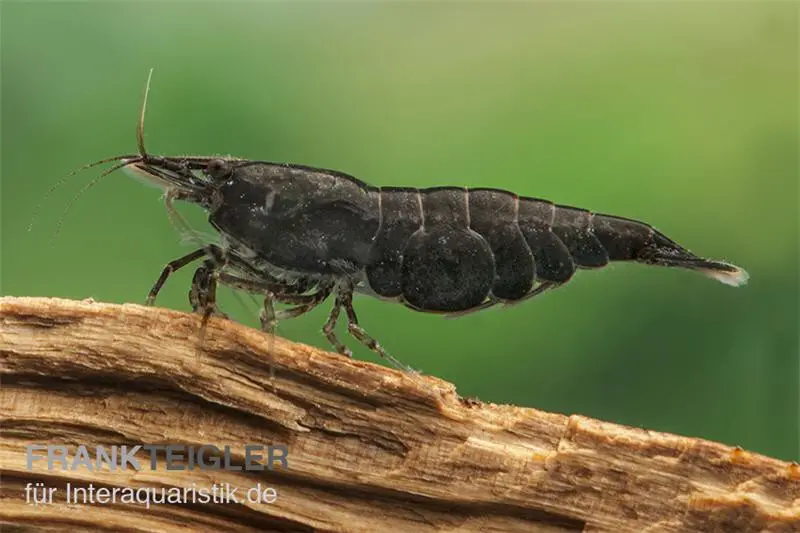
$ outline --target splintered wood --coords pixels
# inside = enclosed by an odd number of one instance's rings
[[[800,532],[800,466],[708,441],[631,428],[579,416],[568,416],[459,398],[452,384],[427,376],[418,377],[276,338],[220,318],[211,318],[200,343],[200,317],[164,309],[63,300],[9,297],[0,299],[0,350],[2,365],[0,463],[2,482],[1,524],[12,528],[129,531],[198,531],[463,532]],[[244,465],[246,445],[286,445],[289,467],[270,470],[200,469],[167,470],[167,454],[138,455],[142,469],[48,468],[48,460],[30,460],[29,445],[61,444],[74,451],[78,446],[170,445],[230,447],[232,464]],[[273,489],[277,497],[270,503],[245,500],[201,503],[66,502],[67,487],[100,490],[199,489],[214,486],[236,489],[241,496],[254,487]],[[33,505],[26,496],[37,482],[56,489],[52,503]]]

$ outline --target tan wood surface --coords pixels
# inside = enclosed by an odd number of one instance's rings
[[[800,466],[709,441],[632,428],[576,415],[568,416],[515,406],[487,404],[459,397],[453,384],[428,376],[414,376],[270,336],[224,319],[210,318],[201,340],[199,316],[164,309],[55,299],[0,297],[1,422],[0,461],[2,476],[0,515],[4,531],[25,530],[235,531],[438,532],[779,532],[800,531]],[[244,460],[244,444],[286,444],[289,451],[289,468],[264,472],[189,470],[165,470],[161,455],[156,470],[50,471],[41,459],[27,469],[26,445],[53,443],[69,445],[200,444],[230,445],[237,464]],[[260,483],[278,491],[276,503],[164,504],[68,504],[57,496],[52,504],[34,506],[25,502],[25,484],[39,482],[63,490],[66,486],[139,487],[185,487],[227,483],[244,491]]]

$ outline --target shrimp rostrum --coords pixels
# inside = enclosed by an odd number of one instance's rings
[[[165,187],[169,208],[173,199],[197,204],[208,212],[209,222],[220,234],[220,244],[205,246],[168,264],[147,298],[151,304],[170,273],[196,260],[205,259],[195,273],[189,300],[196,312],[216,313],[215,294],[218,283],[264,296],[261,326],[271,332],[277,321],[303,314],[332,297],[334,306],[322,331],[340,354],[351,353],[337,338],[333,328],[343,311],[350,335],[399,366],[359,325],[352,303],[354,291],[397,302],[418,311],[457,315],[501,304],[514,304],[568,283],[578,269],[600,268],[616,260],[693,270],[731,286],[745,285],[748,273],[729,263],[699,257],[643,222],[574,208],[491,188],[439,187],[424,189],[373,186],[341,172],[293,164],[283,164],[226,157],[170,157],[149,155],[144,148],[141,119],[139,126],[139,153],[107,159],[118,163],[113,169],[126,167]],[[276,312],[275,302],[291,305]]]

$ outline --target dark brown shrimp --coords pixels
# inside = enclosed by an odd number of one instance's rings
[[[270,332],[277,320],[302,315],[333,295],[336,303],[322,331],[339,352],[349,354],[349,350],[337,339],[333,328],[344,309],[350,334],[397,366],[404,366],[390,356],[360,326],[351,302],[355,291],[398,302],[419,311],[458,315],[501,304],[514,304],[568,283],[578,269],[597,269],[617,260],[693,270],[731,286],[745,285],[749,275],[738,266],[697,256],[645,223],[488,188],[440,187],[425,189],[373,186],[337,171],[299,165],[207,156],[152,156],[145,151],[143,137],[144,105],[137,133],[139,154],[104,159],[132,169],[167,189],[167,199],[196,203],[207,211],[211,225],[221,234],[221,245],[205,246],[169,263],[148,295],[151,304],[170,273],[197,260],[206,259],[195,275],[190,297],[194,310],[217,313],[214,294],[219,283],[264,296],[262,327]],[[295,307],[275,312],[273,302],[286,303]]]

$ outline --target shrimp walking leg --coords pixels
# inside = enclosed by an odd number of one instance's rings
[[[327,339],[334,347],[338,353],[352,358],[352,351],[339,341],[335,333],[335,327],[338,321],[341,309],[343,305],[340,296],[337,295],[334,305],[329,315],[329,317],[322,329],[323,333]]]
[[[412,368],[393,357],[372,337],[358,324],[358,319],[352,304],[352,290],[340,292],[342,305],[347,315],[348,321],[348,332],[361,343],[400,370],[414,373]]]
[[[151,289],[146,300],[146,305],[153,305],[158,294],[169,277],[177,271],[191,263],[205,256],[209,255],[209,247],[202,247],[184,256],[169,262],[162,271],[159,277]]]

